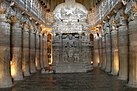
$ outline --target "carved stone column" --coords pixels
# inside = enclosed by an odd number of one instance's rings
[[[117,35],[118,37],[117,30],[116,29],[112,29],[111,34],[112,48],[112,69],[111,74],[113,75],[117,75],[119,70],[119,64],[118,51],[118,39]],[[115,28],[113,25],[111,26]]]
[[[111,36],[110,38],[111,33],[109,27],[109,25],[107,25],[106,28],[107,31],[106,36],[106,67],[105,71],[107,72],[111,72],[111,56],[112,58],[111,53]]]
[[[22,31],[20,22],[17,18],[16,16],[11,16],[12,24],[11,34],[12,38],[11,36],[12,40],[11,38],[12,42],[11,40],[12,46],[12,55],[11,70],[11,74],[14,80],[23,80],[22,67]]]
[[[7,21],[6,15],[5,12],[7,10],[3,9],[0,9],[0,88],[11,87],[12,85],[12,83],[10,71],[10,25]],[[0,3],[2,4],[1,1]]]
[[[102,69],[105,70],[106,66],[106,35],[105,33],[102,37]]]
[[[38,32],[36,34],[36,57],[35,55],[36,65],[37,69],[40,70],[41,69],[40,58],[40,36]]]
[[[43,40],[44,44],[44,55],[43,59],[44,63],[44,68],[48,68],[48,60],[47,47],[47,36],[48,35],[44,34],[44,42]]]
[[[103,65],[103,61],[102,52],[102,37],[99,37],[99,58],[100,62],[99,63],[99,67],[101,67],[101,69]]]
[[[119,46],[118,45],[119,55],[119,72],[118,79],[123,80],[127,80],[128,76],[128,55],[129,57],[128,52],[128,34],[127,21],[127,17],[124,13],[123,9],[119,11],[121,12],[119,13],[120,15],[118,19],[119,20],[121,20],[119,22],[120,26],[118,28],[118,44]]]
[[[30,30],[30,71],[31,73],[35,73],[36,72],[35,61],[35,34],[33,26],[31,24],[30,28],[31,32]]]
[[[99,38],[96,33],[94,36],[94,55],[93,66],[96,67],[98,66],[99,58]]]
[[[129,46],[130,44],[129,49],[129,80],[128,85],[132,87],[137,87],[137,1],[133,0],[135,1],[130,1],[127,6],[126,11],[127,13],[128,11],[129,17],[129,25],[128,23],[129,27],[128,25],[129,29]]]
[[[46,72],[44,66],[44,36],[45,35],[41,34],[40,39],[40,57],[41,69],[41,73],[45,73]]]
[[[28,25],[25,23],[23,25],[23,58],[22,56],[23,60],[23,70],[24,76],[30,76],[29,62],[29,31],[30,33]]]

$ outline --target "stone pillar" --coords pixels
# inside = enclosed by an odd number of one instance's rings
[[[112,29],[111,34],[112,48],[112,69],[111,74],[113,75],[117,75],[119,70],[119,63],[118,50],[118,37],[117,30],[116,29]]]
[[[28,25],[25,23],[23,25],[23,58],[22,56],[23,64],[23,70],[24,76],[30,76],[30,73],[29,64],[30,66],[29,61],[29,31],[30,33]]]
[[[22,67],[22,31],[20,23],[17,19],[18,18],[14,16],[10,17],[13,18],[12,20],[12,24],[11,28],[12,26],[11,32],[12,38],[11,36],[12,40],[11,38],[12,42],[11,40],[12,46],[12,54],[11,69],[11,74],[14,80],[23,80]]]
[[[102,37],[99,37],[99,60],[100,60],[99,65],[100,69],[103,65],[103,61],[102,52]]]
[[[128,3],[126,11],[127,10],[129,13],[129,25],[128,23],[129,27],[129,46],[130,44],[129,49],[129,80],[128,85],[132,87],[137,87],[137,1],[130,1],[130,3]]]
[[[40,58],[41,68],[41,72],[42,74],[46,72],[44,66],[44,34],[41,34],[40,39]]]
[[[47,36],[48,35],[44,34],[44,42],[43,40],[44,44],[44,59],[43,57],[44,64],[44,68],[48,68],[49,64],[48,66],[48,60],[47,47]]]
[[[106,66],[106,35],[105,33],[102,37],[102,69],[105,70]]]
[[[30,71],[31,73],[35,73],[36,72],[35,61],[35,33],[33,27],[34,26],[29,26],[31,27],[30,30],[31,28],[30,35]]]
[[[99,43],[99,39],[96,33],[94,36],[94,55],[93,66],[96,67],[98,66],[99,58],[99,47],[98,49]]]
[[[119,71],[118,79],[123,80],[127,80],[128,76],[128,36],[127,21],[127,16],[125,16],[124,12],[122,11],[124,10],[120,11],[120,13],[121,13],[119,18],[121,18],[119,20],[121,21],[119,23],[120,25],[118,29],[118,43],[119,47],[118,45],[119,55],[119,68],[120,66]]]
[[[6,16],[7,15],[3,13],[5,13],[5,9],[0,9],[0,88],[11,87],[12,85],[12,81],[10,71],[10,25],[7,21]]]
[[[40,70],[41,69],[40,60],[40,37],[38,31],[36,34],[36,54],[35,58],[36,62],[35,60],[36,64],[37,70]]]
[[[111,72],[111,66],[113,66],[111,65],[111,38],[110,35],[111,35],[110,30],[108,30],[107,34],[106,34],[106,69],[105,70],[106,72]],[[109,28],[108,28],[109,29]]]

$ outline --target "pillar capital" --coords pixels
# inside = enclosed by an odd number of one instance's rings
[[[135,19],[135,17],[137,17],[137,1],[135,0],[130,0],[127,4],[125,11],[125,14],[128,14],[129,18],[128,21],[131,21]],[[137,19],[137,18],[136,18],[136,19]]]

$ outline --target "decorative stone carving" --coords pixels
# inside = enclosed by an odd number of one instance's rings
[[[66,1],[66,3],[63,3],[57,6],[53,13],[56,21],[67,20],[67,21],[82,20],[86,20],[87,18],[87,13],[88,13],[85,7],[82,5],[78,3],[73,2],[73,4],[71,0],[70,1]]]
[[[87,16],[87,12],[86,8],[82,5],[78,3],[76,3],[72,0],[66,1],[66,2],[61,4],[56,7],[53,13],[56,21],[52,27],[53,27],[53,31],[52,32],[53,36],[52,40],[53,56],[53,70],[55,70],[57,74],[58,73],[63,73],[82,72],[86,72],[86,70],[89,70],[88,66],[90,65],[91,57],[89,52],[87,51],[90,50],[90,39],[87,30],[88,32],[87,27],[82,27],[88,24],[86,22]],[[74,3],[71,3],[72,2]]]

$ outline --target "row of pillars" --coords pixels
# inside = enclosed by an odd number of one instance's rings
[[[127,81],[129,86],[133,87],[137,87],[137,35],[137,18],[136,13],[135,11],[130,13],[125,14],[125,8],[121,8],[116,15],[114,15],[105,23],[103,28],[102,29],[102,33],[103,31],[102,37],[96,37],[94,40],[94,64],[92,65],[96,66],[100,66],[102,70],[103,70],[108,73],[113,75],[117,75],[119,80],[125,80]]]
[[[27,24],[27,22],[20,23],[20,22],[17,18],[16,20],[18,21],[11,22],[9,23],[5,15],[6,14],[0,14],[0,56],[0,88],[10,87],[14,85],[13,84],[14,81],[23,80],[25,76],[30,76],[33,72],[34,74],[37,70],[41,70],[42,73],[45,73],[48,66],[47,47],[47,35],[45,34],[41,34],[40,31],[40,26],[35,24]],[[13,16],[15,20],[15,18],[17,17]]]

